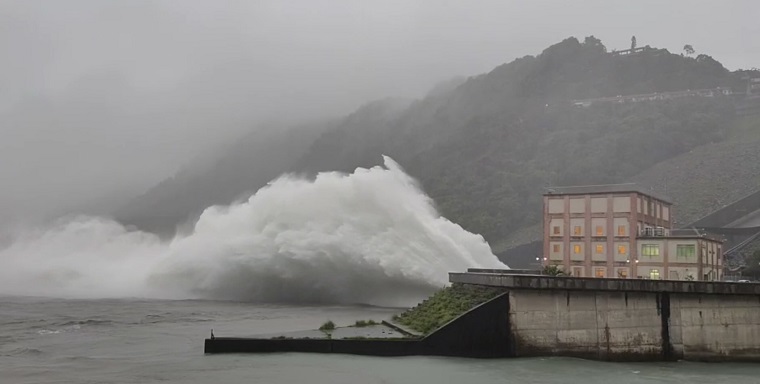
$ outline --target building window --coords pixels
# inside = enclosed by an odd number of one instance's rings
[[[595,277],[599,278],[603,278],[606,277],[606,268],[595,268]]]
[[[560,227],[558,226],[554,226],[553,229],[553,234],[555,235],[559,235],[560,233]]]
[[[596,226],[596,236],[603,236],[604,234],[604,230],[603,226]]]
[[[558,253],[560,252],[560,245],[558,244],[554,244],[553,247],[553,252]]]
[[[581,246],[578,244],[577,244],[573,246],[574,253],[576,254],[580,254],[581,252]]]
[[[642,246],[642,250],[641,254],[642,256],[653,257],[658,257],[660,254],[659,249],[659,245],[655,244],[643,244]]]
[[[618,254],[624,255],[627,254],[627,249],[625,245],[619,245],[618,248]]]
[[[604,246],[601,244],[597,244],[596,247],[596,253],[599,254],[603,254],[604,252]]]
[[[677,271],[669,271],[670,275],[669,279],[672,280],[680,280],[679,277],[679,275]]]
[[[576,236],[581,236],[582,234],[582,227],[580,226],[574,226],[573,233]]]
[[[624,279],[628,277],[628,273],[627,269],[623,268],[617,270],[617,274],[618,278],[622,278]]]
[[[572,273],[574,277],[582,277],[583,275],[583,267],[573,267],[572,269]]]
[[[659,280],[660,278],[660,274],[659,269],[650,269],[649,277],[652,279]]]
[[[695,245],[677,245],[676,248],[676,252],[677,258],[687,258],[694,257],[696,254],[696,249]]]
[[[626,229],[625,225],[619,225],[617,228],[617,235],[620,236],[626,236]]]

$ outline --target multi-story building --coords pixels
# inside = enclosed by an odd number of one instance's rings
[[[558,187],[550,188],[544,196],[544,230],[543,265],[556,265],[574,276],[585,277],[634,278],[687,280],[719,280],[722,276],[722,264],[721,239],[692,229],[684,230],[673,229],[672,202],[667,198],[642,189],[634,184]]]

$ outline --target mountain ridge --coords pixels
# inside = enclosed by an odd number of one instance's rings
[[[231,196],[256,191],[255,185],[264,186],[263,176],[290,173],[314,174],[321,171],[349,171],[378,164],[382,154],[391,156],[419,181],[443,215],[470,231],[482,234],[497,252],[515,244],[510,238],[513,233],[523,231],[539,222],[542,188],[550,185],[593,184],[636,180],[637,175],[658,164],[708,144],[725,142],[734,135],[732,128],[735,124],[734,101],[731,97],[690,98],[657,102],[593,106],[581,109],[571,104],[572,99],[717,87],[740,88],[742,71],[730,72],[710,56],[684,57],[659,49],[650,49],[640,54],[624,57],[607,52],[602,42],[590,35],[582,42],[572,37],[549,47],[537,56],[527,56],[499,66],[487,73],[457,80],[433,90],[424,98],[411,101],[387,99],[367,104],[348,116],[326,124],[315,138],[295,135],[288,138],[300,142],[299,147],[244,188],[232,184],[216,186],[229,191],[218,192],[213,204],[230,203]],[[125,208],[116,217],[125,222],[135,224],[151,221]],[[164,201],[180,195],[177,187],[164,187]],[[243,143],[229,154],[252,150]],[[194,183],[184,183],[182,190],[195,191]],[[195,202],[195,213],[205,207]],[[152,205],[160,210],[160,198]],[[199,178],[214,180],[210,174]],[[239,172],[230,167],[225,172]],[[170,226],[171,219],[161,225]]]

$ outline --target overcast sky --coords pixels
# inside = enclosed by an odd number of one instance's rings
[[[93,201],[103,195],[127,197],[174,173],[185,161],[251,127],[261,120],[302,118],[347,113],[365,101],[388,96],[420,96],[438,82],[455,76],[479,74],[525,54],[535,54],[566,37],[596,35],[610,48],[627,49],[634,34],[640,44],[680,51],[684,44],[692,44],[697,52],[711,55],[730,69],[760,67],[760,1],[588,1],[310,0],[296,1],[274,0],[206,1],[0,0],[0,222],[30,217]]]

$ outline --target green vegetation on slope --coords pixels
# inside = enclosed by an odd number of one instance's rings
[[[670,197],[675,202],[674,215],[677,226],[685,226],[718,209],[760,189],[760,119],[760,115],[741,117],[721,130],[725,132],[726,139],[695,147],[688,151],[657,163],[644,169],[638,174],[623,181],[638,183]],[[541,239],[543,229],[540,223],[523,227],[509,234],[497,243],[490,244],[496,253]],[[504,260],[509,264],[510,259]]]
[[[454,283],[452,286],[444,288],[416,306],[394,317],[393,320],[416,331],[427,334],[474,307],[495,297],[504,291],[496,288]]]
[[[757,143],[751,140],[756,131],[752,122],[736,121],[733,97],[691,97],[655,102],[592,105],[588,108],[573,107],[573,99],[729,86],[741,91],[743,71],[730,72],[710,56],[686,57],[655,48],[629,57],[608,53],[602,42],[592,36],[581,41],[571,37],[542,51],[539,55],[522,57],[482,75],[447,83],[419,101],[384,100],[368,104],[350,115],[313,131],[305,129],[298,132],[325,132],[315,141],[308,135],[295,135],[295,143],[288,140],[291,135],[252,136],[233,148],[209,173],[165,182],[123,210],[120,219],[139,224],[167,219],[166,226],[173,228],[180,216],[213,204],[223,204],[252,191],[283,172],[353,171],[357,167],[379,165],[382,154],[390,155],[414,177],[435,202],[441,214],[474,233],[482,234],[496,253],[540,235],[542,192],[549,185],[597,184],[637,181],[674,197],[679,223],[684,223],[731,199],[757,183]],[[658,170],[659,166],[680,158],[689,159],[664,173]]]
[[[356,167],[377,164],[380,154],[390,155],[419,180],[442,214],[472,232],[481,234],[492,244],[498,244],[515,231],[540,221],[542,188],[553,185],[592,184],[624,182],[653,165],[707,143],[723,141],[734,116],[733,100],[727,97],[707,98],[694,97],[655,102],[596,105],[586,108],[573,107],[571,99],[738,85],[737,76],[708,56],[689,58],[654,49],[633,56],[623,57],[608,53],[599,40],[590,37],[581,42],[572,37],[550,47],[536,57],[528,56],[498,67],[489,73],[471,78],[457,87],[413,103],[395,119],[371,129],[354,129],[349,125],[317,140],[299,164],[312,172],[339,168],[348,172]]]

